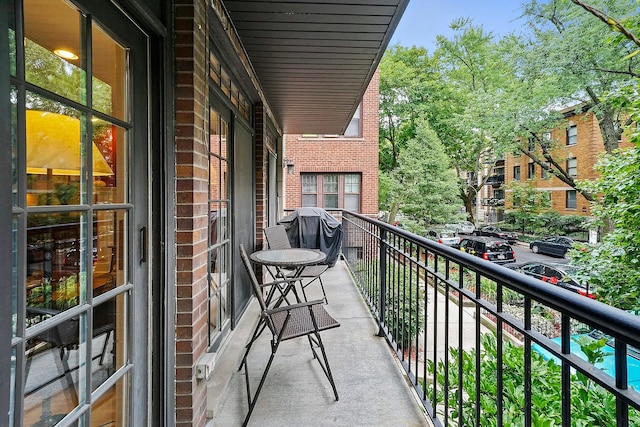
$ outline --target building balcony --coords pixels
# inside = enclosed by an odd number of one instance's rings
[[[640,424],[640,397],[631,378],[633,363],[627,355],[640,346],[640,318],[580,295],[366,217],[345,211],[342,215],[343,227],[342,260],[322,276],[329,299],[325,309],[341,323],[340,328],[327,331],[322,335],[341,400],[335,402],[330,385],[312,358],[306,340],[283,342],[248,425],[424,425],[447,426],[492,425],[575,425],[587,419],[586,425],[628,426]],[[213,415],[207,426],[241,425],[248,408],[243,372],[238,370],[245,343],[259,316],[254,301],[240,323],[221,358],[209,386],[221,400],[208,403]],[[579,355],[573,337],[588,331],[601,331],[613,340],[615,368],[599,369]],[[251,384],[255,387],[270,353],[269,334],[265,333],[251,350],[249,361]],[[214,376],[227,372],[226,381]]]
[[[488,177],[486,183],[491,185],[494,187],[498,187],[505,183],[505,175],[503,174],[495,174],[497,175],[492,175]]]
[[[483,198],[482,201],[482,206],[492,206],[496,207],[500,206],[504,206],[505,200],[500,198]]]

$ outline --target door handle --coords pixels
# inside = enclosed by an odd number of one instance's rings
[[[148,241],[147,236],[147,228],[148,227],[144,226],[140,228],[139,233],[140,256],[140,263],[147,262]]]

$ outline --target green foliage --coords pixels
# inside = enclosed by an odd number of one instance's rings
[[[601,194],[601,198],[594,204],[592,210],[601,225],[608,221],[613,225],[613,231],[605,235],[601,244],[593,247],[585,245],[569,254],[574,264],[579,267],[581,276],[588,278],[589,282],[597,287],[599,300],[625,310],[640,310],[640,289],[637,285],[640,281],[640,133],[635,125],[628,127],[628,134],[635,147],[602,156],[595,169],[601,176],[592,182],[583,182],[579,184],[593,192]],[[640,120],[640,96],[635,93],[626,92],[631,104],[630,116],[635,121]]]
[[[442,361],[427,361],[428,374],[436,381],[436,393],[434,397],[432,387],[427,387],[427,397],[433,402],[437,403],[438,412],[443,416],[445,398],[450,408],[449,425],[459,425],[457,421],[460,414],[462,421],[461,426],[479,425],[484,426],[497,426],[496,403],[498,362],[497,337],[493,334],[484,334],[481,338],[480,365],[476,367],[476,350],[461,351],[456,348],[450,348],[448,366]],[[546,360],[537,352],[531,351],[531,406],[532,426],[562,426],[562,375],[561,366],[552,360]],[[616,414],[616,405],[615,398],[605,390],[589,381],[581,374],[571,373],[571,416],[572,426],[606,426],[615,424]],[[526,372],[524,362],[524,347],[505,342],[502,347],[503,414],[503,425],[524,425],[525,409],[524,392]],[[594,356],[594,362],[601,354],[597,351],[602,348],[603,342],[590,340],[583,349],[591,352]],[[477,424],[475,417],[476,381],[480,381],[479,387],[480,419]],[[638,425],[640,418],[636,412],[630,412],[630,425]],[[445,388],[445,375],[448,375],[449,388]],[[459,367],[462,367],[462,378],[458,377]],[[481,373],[476,378],[476,369]],[[461,399],[461,414],[458,413]]]
[[[384,198],[391,205],[396,203],[404,214],[426,224],[434,224],[445,223],[459,212],[461,207],[458,195],[458,186],[454,171],[451,166],[440,141],[425,121],[420,121],[416,130],[416,137],[408,141],[405,148],[398,157],[398,167],[388,174],[389,179],[385,178],[385,191],[388,196]]]
[[[537,236],[564,235],[568,235],[578,232],[584,232],[586,226],[585,217],[577,215],[562,215],[554,211],[549,211],[538,213],[534,212],[526,213],[515,210],[505,211],[505,225],[500,227],[507,229],[512,229],[524,233]]]
[[[424,326],[424,317],[420,315],[424,293],[424,288],[417,288],[416,272],[406,268],[397,263],[392,262],[390,267],[388,264],[387,286],[385,319],[385,323],[394,339],[404,349],[408,349]]]

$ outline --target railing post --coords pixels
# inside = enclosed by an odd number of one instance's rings
[[[380,277],[380,290],[378,310],[378,325],[379,327],[378,336],[384,337],[385,333],[383,328],[384,320],[384,315],[386,303],[386,271],[387,267],[386,262],[387,245],[386,238],[387,233],[385,229],[379,228],[380,241],[379,262],[380,267],[379,271]]]

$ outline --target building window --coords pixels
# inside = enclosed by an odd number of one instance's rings
[[[576,196],[577,198],[576,191],[577,190],[567,190],[566,193],[566,208],[569,209],[576,209],[577,207],[577,203]]]
[[[528,151],[533,152],[535,149],[535,141],[533,137],[529,137],[528,139],[528,143],[527,147]]]
[[[528,179],[536,178],[535,177],[535,163],[531,162],[529,163],[528,164]]]
[[[567,130],[567,134],[566,145],[576,145],[577,143],[577,126],[575,125],[571,125]]]
[[[356,174],[349,174],[344,176],[344,209],[350,210],[356,212],[360,211],[360,175]]]
[[[361,185],[361,174],[302,174],[302,207],[321,207],[327,209],[345,209],[358,212],[360,209]]]
[[[568,158],[566,164],[567,175],[570,177],[575,178],[577,177],[577,159],[575,158]]]
[[[521,178],[520,167],[521,166],[517,165],[513,167],[513,171],[514,179],[515,180],[519,181]]]
[[[543,165],[543,167],[541,167],[541,178],[544,179],[549,179],[550,177],[549,169],[550,167],[550,163],[548,162],[544,162]]]
[[[317,194],[317,176],[313,175],[302,175],[302,207],[317,207]]]
[[[323,208],[338,208],[338,175],[323,175]]]

